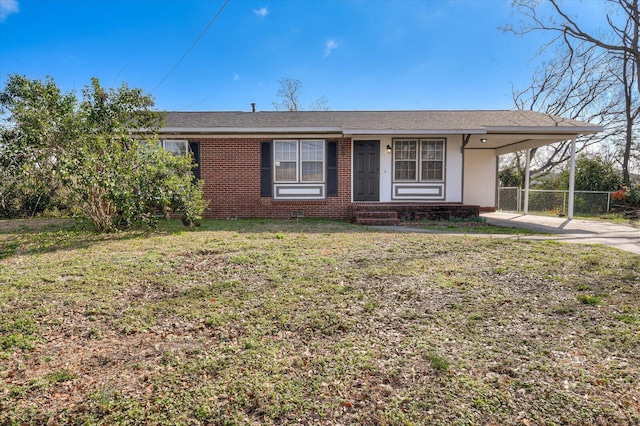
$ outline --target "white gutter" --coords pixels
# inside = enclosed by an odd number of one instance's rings
[[[204,127],[200,128],[180,127],[164,127],[159,130],[160,133],[190,133],[231,134],[255,134],[259,133],[263,134],[282,133],[338,133],[346,135],[431,135],[454,134],[486,134],[486,130],[480,129],[469,130],[467,129],[420,129],[416,130],[386,129],[343,129],[340,127],[257,127],[253,128],[241,127]]]
[[[411,129],[407,130],[399,129],[344,129],[343,132],[347,135],[421,135],[466,134],[487,134],[487,131],[483,129],[475,129],[471,130],[467,129]]]
[[[509,126],[485,126],[488,133],[513,133],[518,134],[522,133],[537,134],[573,134],[571,135],[580,134],[596,133],[603,130],[603,126],[523,126],[519,127]]]
[[[344,129],[340,127],[192,127],[165,127],[160,129],[158,133],[197,133],[220,134],[254,134],[259,133],[263,134],[280,133],[338,133],[346,135],[434,135],[465,134],[484,135],[492,133],[499,134],[529,134],[570,135],[596,133],[603,130],[602,126],[555,126],[533,127],[495,126],[488,126],[482,129],[354,129]]]

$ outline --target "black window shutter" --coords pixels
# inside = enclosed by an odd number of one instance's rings
[[[271,160],[272,154],[271,141],[261,141],[260,168],[260,193],[261,197],[272,197],[272,171],[271,166],[272,162]]]
[[[197,166],[193,168],[192,171],[196,179],[201,179],[200,156],[200,142],[189,142],[189,148],[192,154],[192,162]]]
[[[328,141],[327,144],[327,196],[331,197],[338,196],[338,158],[337,145],[338,145],[336,141]]]

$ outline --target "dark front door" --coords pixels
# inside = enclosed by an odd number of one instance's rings
[[[354,201],[379,201],[379,187],[380,149],[379,151],[380,141],[377,140],[373,141],[354,141],[354,184],[353,193]]]

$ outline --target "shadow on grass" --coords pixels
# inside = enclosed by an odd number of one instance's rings
[[[366,233],[380,231],[338,220],[304,218],[300,219],[283,220],[273,219],[203,220],[200,226],[192,228],[185,228],[179,219],[160,220],[155,229],[147,228],[135,228],[130,230],[105,234],[98,233],[86,222],[67,220],[24,219],[0,221],[0,260],[19,254],[34,254],[52,252],[60,250],[71,250],[87,248],[95,244],[107,241],[119,241],[180,234],[194,232],[213,232],[222,231],[240,233],[291,233],[324,234],[338,232]]]
[[[138,230],[107,234],[102,234],[95,232],[88,223],[67,219],[62,220],[28,219],[19,219],[14,221],[2,220],[0,224],[0,260],[4,259],[17,254],[24,254],[28,255],[51,252],[62,250],[71,250],[87,248],[94,244],[106,241],[124,240],[141,238],[148,234],[148,231]]]
[[[161,222],[158,230],[166,229],[169,232],[190,232],[213,231],[227,231],[244,233],[263,232],[272,232],[317,233],[346,232],[362,233],[365,232],[372,232],[369,228],[351,223],[347,221],[341,220],[306,218],[300,219],[251,219],[221,220],[211,219],[203,220],[201,226],[188,229],[181,226],[180,222],[176,221]]]
[[[204,219],[199,227],[186,228],[179,219],[160,220],[155,229],[147,228],[135,228],[130,230],[106,234],[96,233],[88,222],[75,221],[71,219],[62,220],[24,219],[14,221],[0,220],[0,260],[18,254],[33,254],[87,248],[94,244],[109,241],[117,241],[185,234],[184,233],[216,232],[286,234],[315,234],[348,233],[358,234],[395,232],[394,227],[371,227],[358,225],[342,220],[304,218],[300,219],[239,219],[235,220],[213,219]],[[417,232],[440,233],[465,235],[466,234],[545,234],[539,231],[525,231],[511,227],[507,228],[485,224],[478,229],[456,227],[454,222],[449,226],[442,227],[442,220],[436,228],[425,225],[412,226]],[[402,229],[410,229],[403,225]]]

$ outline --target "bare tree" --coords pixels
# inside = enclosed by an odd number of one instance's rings
[[[562,45],[557,46],[552,58],[537,69],[529,86],[521,91],[514,90],[513,95],[514,102],[517,108],[541,111],[551,115],[584,120],[604,126],[604,131],[596,135],[581,136],[577,141],[577,152],[586,151],[589,147],[599,144],[613,136],[619,136],[625,130],[621,124],[624,108],[621,96],[613,95],[620,91],[618,81],[612,77],[611,63],[607,54],[599,49],[584,44],[571,50]],[[540,178],[570,157],[570,140],[560,143],[531,150],[531,176]],[[502,166],[508,168],[516,168],[522,177],[524,159],[517,153],[502,159]]]
[[[631,153],[634,142],[635,131],[634,130],[634,125],[640,115],[640,101],[634,96],[633,89],[633,81],[637,79],[633,72],[634,65],[628,52],[623,52],[622,65],[622,76],[617,76],[624,89],[624,105],[625,137],[622,151],[622,158],[623,180],[626,184],[630,184],[630,176],[629,165],[631,161]]]
[[[313,111],[329,111],[330,109],[328,105],[328,101],[326,97],[323,94],[321,97],[317,99],[312,103],[311,102],[310,107],[309,109]]]
[[[609,27],[607,31],[597,35],[585,30],[583,26],[574,19],[570,17],[563,7],[562,0],[548,0],[558,16],[543,17],[537,14],[538,1],[532,0],[514,0],[513,4],[520,13],[526,17],[528,21],[521,21],[519,27],[508,26],[503,29],[519,34],[525,34],[533,31],[540,30],[556,33],[556,37],[550,44],[560,39],[570,47],[576,42],[584,42],[620,56],[626,53],[635,63],[637,89],[640,93],[640,61],[639,38],[640,14],[638,0],[604,0],[610,5],[609,12],[605,15]]]
[[[526,18],[516,27],[508,26],[504,30],[521,35],[536,31],[545,31],[556,34],[554,38],[540,50],[543,51],[551,46],[563,45],[566,50],[566,57],[560,60],[565,64],[560,68],[570,73],[575,78],[567,80],[584,85],[584,77],[601,81],[605,84],[587,85],[588,88],[597,89],[595,93],[588,90],[586,98],[580,96],[570,99],[577,102],[574,107],[576,112],[596,111],[600,106],[593,108],[592,103],[606,103],[613,100],[618,106],[615,111],[605,108],[605,115],[591,117],[591,121],[599,121],[606,126],[617,120],[617,125],[624,122],[624,141],[621,151],[621,163],[625,184],[630,182],[629,164],[631,159],[635,132],[634,124],[640,114],[638,99],[640,95],[640,53],[638,45],[639,38],[640,14],[638,0],[605,0],[609,8],[606,16],[607,26],[596,34],[585,30],[585,26],[570,16],[560,0],[549,0],[553,11],[552,16],[543,16],[538,13],[540,2],[533,0],[514,0],[515,9]],[[598,58],[608,62],[608,66],[604,68],[596,67],[582,58],[586,52],[590,52]],[[541,86],[534,83],[541,90],[538,96],[544,98],[543,93],[555,91],[552,83]],[[575,115],[575,118],[590,120],[588,114]],[[612,99],[617,96],[622,97],[622,102],[618,104]],[[583,93],[580,89],[575,93]]]
[[[303,109],[299,100],[300,90],[302,87],[302,82],[298,80],[287,77],[283,77],[278,81],[280,84],[280,88],[276,95],[282,99],[280,102],[273,102],[274,108],[278,111],[299,111]],[[309,109],[313,111],[325,111],[329,110],[328,101],[324,95],[323,95],[311,104]]]
[[[299,111],[299,92],[302,86],[301,81],[287,77],[284,77],[279,80],[280,88],[276,95],[283,99],[279,102],[273,102],[274,108],[278,111]]]

